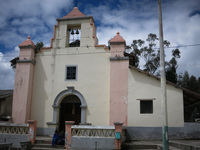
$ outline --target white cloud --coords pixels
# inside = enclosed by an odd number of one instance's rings
[[[53,36],[53,26],[57,24],[55,19],[62,17],[61,12],[66,11],[66,15],[73,7],[73,0],[19,0],[15,2],[12,0],[8,0],[4,1],[1,1],[0,10],[1,17],[0,18],[0,45],[4,45],[5,49],[10,51],[0,50],[0,83],[1,81],[0,89],[13,87],[14,81],[14,72],[10,66],[10,60],[12,59],[9,55],[17,56],[19,52],[18,45],[30,35],[34,43],[43,41],[45,45],[50,45],[50,40]],[[133,39],[146,39],[149,33],[154,33],[158,35],[158,14],[157,1],[145,0],[140,1],[132,0],[128,1],[120,0],[116,4],[116,0],[101,1],[97,7],[91,4],[79,3],[79,6],[81,6],[85,9],[84,14],[93,16],[97,25],[97,36],[99,40],[99,44],[108,44],[108,40],[115,36],[116,32],[120,32],[120,35],[125,39],[127,44],[130,45]],[[177,45],[194,44],[199,43],[200,35],[200,30],[199,26],[200,22],[200,14],[193,12],[199,10],[198,0],[184,1],[178,0],[163,1],[163,19],[164,35],[165,39],[169,40],[172,46]],[[181,72],[188,70],[190,74],[196,75],[198,78],[200,75],[200,62],[199,58],[200,52],[200,47],[180,47],[181,53],[181,58],[179,61],[179,67],[178,71]],[[171,49],[166,49],[167,59],[171,58]]]
[[[1,82],[0,87],[0,89],[13,89],[14,87],[15,72],[14,71],[10,65],[10,60],[18,55],[19,51],[18,52],[16,47],[15,50],[11,52],[7,53],[9,54],[4,54],[0,52],[0,84]]]
[[[0,46],[3,45],[3,47],[0,51],[0,89],[13,89],[14,85],[14,81],[15,75],[14,71],[10,65],[10,60],[19,55],[19,50],[18,45],[26,39],[29,34],[34,43],[38,42],[43,41],[45,45],[49,44],[50,40],[53,36],[53,27],[56,23],[56,18],[60,18],[61,11],[67,11],[71,10],[73,4],[72,0],[33,0],[29,1],[25,0],[20,0],[16,1],[10,0],[1,1],[0,10],[1,17],[0,18]]]
[[[0,38],[0,44],[6,44],[8,48],[9,47],[11,48],[21,43],[18,42],[20,41],[24,41],[27,37],[29,35],[36,41],[41,38],[40,37],[40,33],[44,36],[48,35],[49,37],[48,36],[49,42],[53,34],[53,27],[56,23],[56,18],[61,17],[60,15],[63,10],[69,11],[72,7],[72,0],[36,0],[32,1],[22,0],[15,2],[12,0],[7,0],[5,1],[1,1],[0,10],[1,17],[0,20],[0,29],[1,33]]]
[[[157,4],[156,2],[150,3],[150,1],[138,1],[140,2],[132,1],[122,1],[120,7],[111,10],[109,5],[102,5],[94,8],[90,8],[88,11],[95,15],[93,17],[102,23],[99,27],[97,27],[99,42],[100,44],[107,43],[110,38],[111,38],[119,31],[122,36],[126,41],[127,44],[131,44],[132,40],[137,39],[141,39],[145,40],[150,32],[159,35],[158,22],[158,15]],[[167,1],[163,3],[163,20],[164,38],[170,42],[171,46],[180,45],[195,44],[199,43],[200,35],[200,30],[199,26],[200,22],[200,14],[196,13],[196,15],[191,15],[195,11],[199,10],[198,0],[186,1],[177,0],[175,1]],[[199,60],[200,50],[199,52],[200,47],[195,47],[189,46],[185,48],[181,47],[179,48],[181,52],[181,57],[179,61],[179,65],[178,72],[184,72],[186,69],[191,75],[200,76],[200,58]],[[166,60],[169,60],[171,57],[171,49],[166,49]],[[132,9],[133,5],[134,10],[127,13],[118,17],[113,19],[112,18],[130,9]],[[111,18],[109,22],[104,22],[110,18]],[[159,48],[159,41],[157,46]]]

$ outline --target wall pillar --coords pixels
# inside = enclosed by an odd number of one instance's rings
[[[115,135],[117,132],[120,133],[120,139],[116,139],[115,137],[115,149],[121,149],[122,139],[122,135],[123,125],[122,127],[123,123],[117,122],[114,123],[115,127]]]
[[[81,124],[85,124],[86,122],[85,123],[86,117],[86,106],[80,106],[81,108]]]
[[[71,144],[71,126],[76,122],[72,121],[65,121],[65,148],[68,149],[70,148]]]
[[[31,40],[29,35],[28,39],[23,42],[19,45],[20,50],[19,59],[16,64],[15,79],[15,85],[13,95],[12,114],[12,121],[15,123],[27,123],[27,119],[28,121],[30,118],[31,109],[32,93],[34,73],[35,61],[35,46],[33,42]]]
[[[129,61],[128,57],[124,57],[125,44],[125,40],[117,33],[115,37],[110,40],[110,49],[111,47],[110,53],[111,51],[110,58],[110,114],[109,123],[111,126],[115,122],[123,122],[126,126],[128,123],[127,124],[127,119],[128,105],[127,107],[128,101],[128,71]]]
[[[33,120],[28,120],[29,128],[29,134],[28,132],[29,136],[29,141],[31,141],[31,144],[34,145],[35,143],[36,135],[37,121]]]

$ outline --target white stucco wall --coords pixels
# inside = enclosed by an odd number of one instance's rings
[[[129,69],[128,100],[128,126],[143,127],[158,127],[162,126],[161,105],[161,98],[160,81],[155,78],[152,77],[133,69]],[[183,105],[183,97],[182,90],[171,85],[167,84],[167,99],[168,115],[168,119],[169,127],[180,127],[184,126]],[[153,101],[153,114],[140,114],[140,100],[137,99],[156,99],[154,100]]]
[[[31,119],[38,121],[38,127],[50,127],[45,123],[53,121],[53,108],[52,106],[56,97],[61,91],[66,90],[68,86],[72,86],[83,95],[87,104],[86,113],[86,122],[95,125],[109,125],[110,99],[110,53],[106,52],[103,47],[94,47],[93,30],[93,26],[90,19],[85,19],[81,20],[71,20],[61,21],[56,28],[55,37],[53,41],[53,48],[44,50],[36,55],[36,62],[34,74],[33,95],[32,104]],[[161,95],[160,92],[160,81],[152,77],[137,71],[133,69],[129,69],[128,78],[128,126],[143,127],[158,127],[162,125],[161,107],[160,100]],[[178,127],[183,126],[183,97],[182,90],[171,85],[167,85],[168,110],[169,126],[174,127]],[[81,38],[80,47],[66,47],[67,43],[67,25],[72,25],[77,24],[81,24]],[[153,102],[153,114],[140,114],[140,99],[151,99],[149,98],[155,99]],[[66,65],[74,65],[78,67],[77,77],[76,81],[65,81],[66,69]],[[58,122],[59,116],[57,120]]]
[[[85,99],[87,104],[86,113],[86,122],[95,125],[109,125],[109,104],[110,90],[109,92],[110,84],[110,76],[109,53],[103,53],[107,51],[102,47],[94,48],[94,41],[92,37],[92,26],[90,26],[89,21],[82,20],[81,30],[86,29],[81,33],[81,37],[84,37],[84,41],[85,45],[81,43],[81,47],[65,47],[66,31],[67,27],[66,22],[61,22],[56,30],[56,34],[57,36],[54,41],[53,48],[49,50],[44,50],[36,55],[36,61],[34,77],[34,82],[31,119],[38,121],[38,127],[48,127],[46,123],[53,121],[53,109],[52,105],[57,95],[62,91],[67,89],[67,86],[74,86],[75,90],[79,91]],[[65,71],[66,65],[76,65],[78,68],[77,77],[77,81],[66,81],[65,78],[66,73]],[[69,23],[75,24],[79,22],[71,21]],[[84,32],[87,30],[89,32]]]

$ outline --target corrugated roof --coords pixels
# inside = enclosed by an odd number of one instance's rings
[[[3,98],[10,96],[14,95],[13,94],[13,90],[0,90],[0,99]]]

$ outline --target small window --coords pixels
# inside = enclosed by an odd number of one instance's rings
[[[76,80],[77,78],[77,66],[66,66],[66,80]]]
[[[153,100],[141,100],[140,103],[140,113],[143,114],[152,114],[153,112]]]

